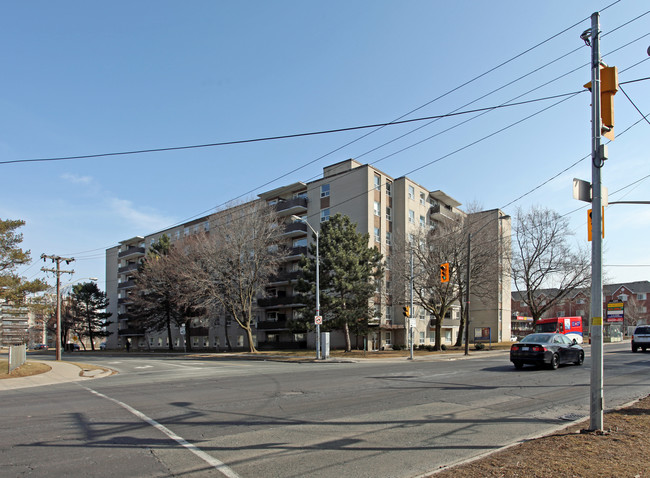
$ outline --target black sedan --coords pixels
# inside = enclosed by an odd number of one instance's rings
[[[531,364],[539,367],[545,365],[552,369],[557,369],[560,364],[572,363],[580,366],[584,361],[584,352],[581,346],[574,340],[569,339],[566,335],[555,333],[534,333],[525,337],[519,342],[511,346],[510,355],[510,361],[514,364],[515,368],[520,369],[526,364]]]

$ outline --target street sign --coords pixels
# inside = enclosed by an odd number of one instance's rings
[[[315,316],[314,324],[315,323],[317,325],[321,325],[322,323],[322,316]]]
[[[611,302],[607,304],[607,322],[624,322],[624,302]]]
[[[186,333],[185,325],[182,325],[180,328],[180,332],[179,330],[180,335],[185,335]]]
[[[416,319],[412,318],[409,320],[409,324],[411,328],[417,327],[416,326]]]

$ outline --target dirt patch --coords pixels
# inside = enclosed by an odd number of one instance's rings
[[[74,365],[80,368],[79,375],[83,377],[93,377],[98,374],[105,372],[112,372],[112,374],[118,373],[116,371],[104,367],[83,363],[69,362],[65,362]]]
[[[32,362],[28,361],[24,364],[11,372],[11,374],[7,373],[8,369],[8,359],[0,359],[0,379],[17,378],[35,375],[47,372],[51,370],[50,366],[40,362]]]
[[[650,453],[650,395],[628,407],[604,414],[603,433],[585,432],[589,425],[588,420],[572,425],[561,431],[545,437],[524,442],[470,463],[460,465],[429,475],[438,478],[517,477],[535,478],[552,476],[575,477],[625,477],[638,478],[650,476],[647,470]]]

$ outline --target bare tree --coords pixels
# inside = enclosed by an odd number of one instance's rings
[[[410,259],[413,255],[413,300],[415,305],[423,308],[433,316],[433,325],[435,329],[435,339],[434,350],[440,350],[442,343],[442,325],[445,318],[453,306],[457,306],[461,298],[462,291],[458,285],[458,280],[462,274],[464,234],[464,227],[463,218],[459,217],[438,223],[435,229],[428,231],[422,231],[410,236],[410,240],[407,244],[396,245],[393,264],[391,271],[394,280],[403,293],[402,300],[397,300],[405,304],[409,304]],[[441,282],[440,265],[447,262],[451,265],[449,272],[452,280],[445,282]]]
[[[230,315],[246,333],[250,352],[256,352],[252,331],[252,323],[258,295],[262,293],[272,274],[276,272],[283,256],[280,246],[280,227],[274,209],[259,201],[254,201],[235,206],[229,206],[211,221],[209,234],[195,237],[188,246],[189,267],[183,269],[183,282],[189,284],[193,290],[197,290],[205,302],[211,309],[219,309]]]
[[[167,235],[163,235],[159,241],[153,245],[148,255],[136,275],[136,284],[130,297],[131,301],[129,312],[145,330],[166,331],[169,350],[173,350],[172,326],[180,327],[185,326],[185,341],[187,350],[191,350],[191,323],[193,319],[202,315],[203,309],[199,294],[191,289],[192,282],[183,280],[187,275],[187,270],[189,261],[186,246],[182,243],[172,247]]]
[[[554,211],[538,207],[532,207],[529,211],[517,210],[515,226],[512,263],[512,279],[515,287],[528,307],[535,324],[539,318],[559,301],[577,289],[590,285],[590,259],[587,250],[578,248],[572,249],[568,240],[572,233],[569,228],[567,220]],[[551,294],[541,298],[539,292],[543,289],[551,290]]]

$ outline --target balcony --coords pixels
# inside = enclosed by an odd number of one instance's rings
[[[304,306],[304,304],[300,303],[298,296],[283,296],[279,297],[274,297],[262,298],[258,299],[258,306],[260,307],[269,308],[273,307],[278,308],[284,306],[296,307],[300,306]]]
[[[280,273],[276,275],[271,277],[269,281],[269,285],[278,285],[291,282],[291,281],[296,280],[300,277],[301,271],[297,270],[297,271],[286,272]]]
[[[297,197],[290,200],[280,201],[275,206],[277,212],[279,216],[285,216],[289,215],[305,213],[307,210],[308,199],[305,197]]]
[[[117,284],[119,285],[118,286],[118,289],[122,289],[131,288],[135,286],[135,281],[133,280],[128,280]]]
[[[208,336],[209,334],[209,327],[191,327],[190,326],[189,331],[190,336]]]
[[[144,255],[145,251],[145,247],[130,247],[125,250],[118,253],[118,258],[123,258],[134,255]]]
[[[294,247],[289,249],[287,259],[295,258],[299,258],[303,255],[307,255],[308,250],[307,246],[301,246],[297,247]]]
[[[134,263],[133,264],[129,264],[123,267],[118,268],[118,273],[126,273],[131,271],[135,271],[138,269],[139,265],[140,264]]]
[[[430,208],[429,213],[431,219],[437,221],[444,221],[454,219],[454,214],[452,210],[444,205],[438,203]]]
[[[308,227],[306,223],[302,222],[292,222],[294,223],[287,224],[283,233],[283,237],[297,237],[302,236],[307,234],[307,229]]]
[[[258,321],[257,326],[257,330],[273,331],[284,330],[288,329],[287,321],[286,320],[282,321]]]

